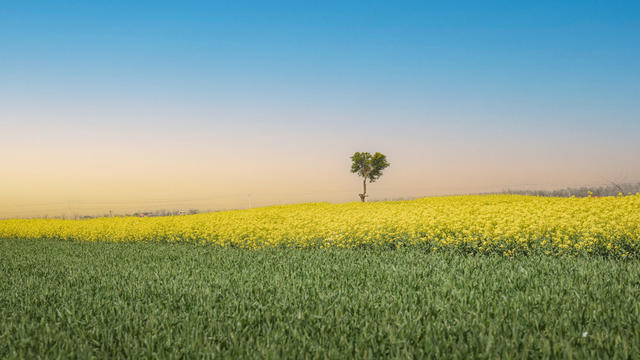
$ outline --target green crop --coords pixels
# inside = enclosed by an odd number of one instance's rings
[[[571,358],[635,358],[640,351],[640,262],[597,257],[557,257],[541,256],[513,257],[425,252],[415,248],[395,250],[373,249],[272,249],[252,250],[183,244],[149,243],[91,243],[25,239],[0,241],[0,358],[182,358],[205,357],[236,358],[423,358],[517,358],[548,357]]]

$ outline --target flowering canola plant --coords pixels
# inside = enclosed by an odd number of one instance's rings
[[[13,219],[0,221],[0,238],[49,239],[88,241],[136,242],[141,241],[200,243],[253,249],[273,247],[359,248],[364,247],[422,247],[428,251],[443,251],[448,249],[468,253],[496,253],[507,256],[530,254],[564,255],[597,254],[619,257],[640,257],[640,194],[636,195],[598,198],[559,198],[510,195],[478,195],[425,198],[407,201],[332,204],[328,203],[314,203],[278,206],[192,215],[148,218],[128,217],[110,217],[80,220],[44,219]]]

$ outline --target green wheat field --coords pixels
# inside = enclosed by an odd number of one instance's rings
[[[398,249],[274,249],[250,250],[179,243],[91,243],[51,240],[0,239],[0,358],[439,358],[637,358],[640,351],[640,262],[600,257],[558,257],[542,256],[510,257],[453,253],[428,253],[416,248]]]

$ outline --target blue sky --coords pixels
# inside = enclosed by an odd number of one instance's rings
[[[44,170],[37,157],[56,146],[59,167],[72,174],[90,171],[83,165],[74,166],[68,154],[80,151],[91,153],[83,162],[126,164],[124,157],[111,157],[106,149],[148,149],[152,158],[162,146],[183,149],[182,158],[199,158],[190,170],[179,168],[187,177],[243,177],[233,166],[252,158],[251,153],[271,152],[274,162],[298,166],[297,155],[325,165],[344,152],[385,150],[396,159],[395,180],[379,193],[392,196],[471,191],[497,186],[581,184],[607,178],[634,179],[640,176],[637,167],[630,164],[640,153],[637,139],[640,132],[640,3],[607,1],[393,2],[365,1],[281,2],[231,1],[227,2],[151,1],[0,1],[0,122],[4,129],[5,150],[25,154],[14,158],[15,165],[5,167],[6,176],[18,185],[25,176],[63,179],[54,169]],[[38,193],[37,188],[63,194],[51,201],[91,198],[91,191],[75,193],[71,190],[32,183],[22,193]],[[203,156],[205,152],[224,154],[229,163],[217,175],[197,170],[219,164],[219,158]],[[116,166],[110,173],[121,186],[111,189],[110,197],[123,193],[128,173]],[[478,175],[478,158],[498,157],[487,165],[496,176]],[[11,205],[27,201],[29,196],[16,197],[17,185],[3,194]],[[276,170],[287,174],[286,180],[273,178],[272,185],[295,180],[295,167]],[[149,168],[169,169],[177,163],[151,158]],[[501,154],[519,155],[523,163],[542,163],[532,167],[512,168],[517,162]],[[290,192],[287,201],[323,200],[323,195],[306,197]],[[330,178],[318,184],[299,178],[298,187],[322,188]],[[329,188],[348,189],[350,179],[338,178]],[[421,170],[402,168],[418,159],[423,164]],[[276,192],[262,200],[265,205],[283,197]],[[252,192],[249,188],[228,188],[227,193]],[[175,200],[199,195],[176,192]],[[337,174],[344,161],[327,171]],[[442,174],[441,184],[428,174]],[[149,198],[164,193],[161,186]],[[551,158],[548,169],[541,164]],[[318,167],[306,163],[301,169]]]
[[[507,103],[545,115],[551,105],[561,114],[603,112],[626,122],[637,98],[640,78],[640,5],[636,2],[511,2],[319,2],[165,2],[161,1],[115,2],[50,1],[46,2],[5,2],[0,8],[0,39],[3,51],[1,72],[5,91],[22,97],[35,96],[34,91],[60,96],[63,100],[103,96],[164,99],[189,104],[207,103],[211,96],[245,104],[244,100],[281,103],[284,99],[297,103],[378,106],[402,106],[418,110],[431,105],[446,107],[467,104],[471,107],[486,105],[508,108]],[[597,126],[601,119],[586,118],[587,122]],[[577,121],[566,115],[568,124]]]

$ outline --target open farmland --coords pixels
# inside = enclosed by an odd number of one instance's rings
[[[621,258],[640,256],[640,195],[594,198],[549,198],[514,195],[485,195],[427,198],[408,201],[336,204],[318,203],[269,207],[194,215],[151,218],[119,217],[82,220],[47,220],[41,219],[0,221],[0,238],[37,239],[53,239],[98,242],[181,242],[254,249],[271,247],[320,248],[388,248],[418,247],[427,251],[453,251],[467,253],[495,253],[508,256],[539,254],[544,255],[603,255]]]
[[[142,358],[182,358],[205,357],[238,358],[424,358],[635,358],[640,352],[640,262],[599,257],[555,257],[540,255],[516,257],[428,253],[416,248],[395,250],[373,249],[271,249],[251,250],[185,244],[129,243],[89,243],[14,239],[0,241],[0,358]]]
[[[491,195],[429,198],[408,201],[335,204],[322,203],[280,206],[195,215],[150,218],[116,217],[83,220],[19,219],[0,221],[0,358],[69,357],[185,358],[202,357],[243,358],[387,358],[538,358],[634,358],[640,353],[640,195],[599,198],[548,198],[514,195]]]

